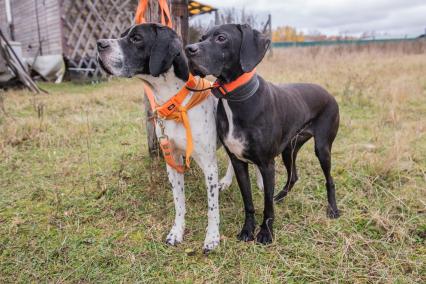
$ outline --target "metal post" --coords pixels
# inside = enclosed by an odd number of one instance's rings
[[[272,18],[270,13],[268,16],[268,22],[269,24],[268,29],[269,37],[271,41],[271,44],[269,49],[270,49],[269,53],[269,57],[272,57],[273,56],[272,39]]]

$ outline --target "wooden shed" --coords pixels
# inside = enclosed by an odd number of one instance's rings
[[[96,61],[96,39],[116,37],[129,26],[133,23],[135,11],[139,1],[135,0],[0,0],[0,28],[9,40],[17,41],[21,43],[23,57],[35,57],[41,55],[55,55],[62,54],[66,60],[68,69],[88,77],[98,77],[101,73]],[[188,28],[188,0],[168,0],[174,27],[181,35],[185,42],[187,38]],[[147,21],[158,21],[159,13],[157,0],[149,0],[149,6],[146,16]]]

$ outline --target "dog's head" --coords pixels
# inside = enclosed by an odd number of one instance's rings
[[[138,74],[152,75],[156,77],[168,71],[173,64],[180,60],[186,65],[186,60],[182,51],[182,43],[176,32],[165,26],[151,23],[149,24],[142,24],[133,26],[129,28],[121,35],[119,39],[101,39],[97,41],[98,61],[103,70],[112,75],[127,77],[131,77]]]
[[[249,25],[229,24],[217,26],[212,28],[201,38],[200,42],[186,46],[185,52],[189,60],[189,66],[192,73],[203,77],[207,75],[213,75],[226,82],[232,81],[243,73],[250,72],[263,58],[270,44],[270,40],[258,31],[252,29]]]

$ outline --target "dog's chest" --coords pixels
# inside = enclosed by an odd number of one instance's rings
[[[228,132],[225,134],[223,139],[224,143],[230,152],[232,152],[239,160],[248,161],[244,156],[246,146],[246,142],[243,134],[236,131],[233,115],[231,108],[226,100],[222,100],[223,105],[228,123]]]

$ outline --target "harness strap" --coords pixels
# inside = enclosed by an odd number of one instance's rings
[[[159,8],[160,8],[161,24],[165,25],[171,28],[172,28],[172,20],[167,2],[167,0],[158,0]],[[145,14],[148,8],[149,2],[149,0],[140,0],[138,4],[138,5],[135,16],[135,23],[137,24],[146,23]]]
[[[202,90],[208,86],[210,86],[210,82],[204,79],[197,80],[190,74],[189,79],[184,87],[175,95],[166,102],[160,106],[156,103],[152,89],[148,85],[144,84],[145,93],[148,98],[153,113],[162,119],[171,120],[182,123],[185,128],[187,144],[185,158],[185,165],[177,165],[172,153],[174,151],[170,141],[166,135],[162,135],[159,139],[160,148],[162,149],[163,155],[167,164],[178,171],[179,173],[183,173],[185,169],[190,167],[190,159],[193,149],[193,145],[191,129],[187,111],[194,107],[207,98],[210,94],[209,90],[194,92],[192,96],[186,105],[182,106],[183,101],[190,92],[187,88],[194,88],[197,90]]]
[[[154,95],[152,90],[148,85],[144,83],[143,86],[145,95],[146,95],[150,104],[152,112],[154,113],[155,111],[156,101],[155,103]]]
[[[176,94],[166,102],[163,105],[155,107],[159,115],[163,117],[168,117],[173,114],[176,110],[176,108],[180,107],[185,99],[186,97],[190,92],[186,87],[187,86],[193,88],[197,87],[197,82],[195,78],[190,74],[188,80],[183,88]]]
[[[172,144],[168,138],[166,137],[160,137],[159,140],[159,145],[162,151],[164,159],[169,166],[173,168],[179,173],[184,173],[186,168],[184,165],[178,165],[175,160],[173,154],[173,149]]]
[[[161,22],[162,24],[167,26],[170,28],[172,28],[172,22],[170,13],[169,8],[167,2],[167,0],[158,0],[161,11]],[[167,20],[166,18],[167,16]]]
[[[140,0],[138,4],[137,9],[135,15],[135,20],[134,20],[136,24],[138,24],[145,23],[146,21],[144,16],[146,11],[148,7],[148,1],[150,0]]]

